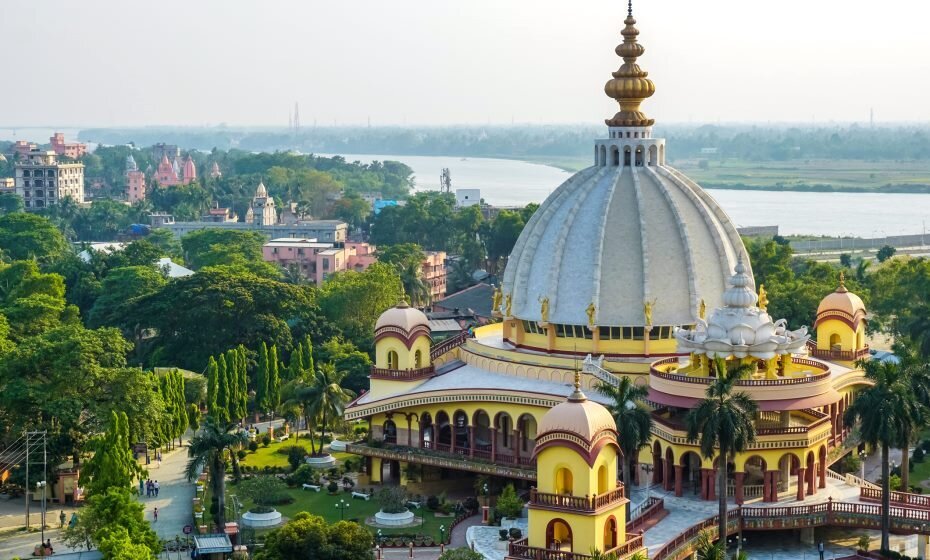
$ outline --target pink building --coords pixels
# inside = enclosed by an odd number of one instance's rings
[[[159,187],[183,185],[187,185],[196,180],[196,169],[193,160],[189,154],[183,164],[183,170],[177,158],[170,162],[167,155],[163,155],[155,173],[155,182]]]
[[[58,155],[68,157],[72,159],[77,159],[83,156],[87,153],[87,146],[83,143],[69,143],[65,142],[63,133],[56,132],[50,139],[51,148]]]
[[[29,156],[30,153],[37,150],[38,148],[36,144],[22,140],[17,140],[12,147],[12,153],[20,156],[24,158]]]
[[[143,172],[139,171],[137,164],[132,155],[127,155],[126,166],[127,190],[126,189],[127,199],[130,203],[134,203],[138,201],[145,200],[146,194],[146,189],[145,176]]]
[[[439,300],[445,297],[446,293],[447,274],[445,264],[447,256],[444,251],[427,251],[425,260],[422,266],[422,273],[423,279],[429,287],[431,299],[433,301]]]
[[[348,270],[363,271],[376,261],[374,254],[374,247],[364,243],[346,243],[344,247],[337,247],[332,243],[321,243],[314,239],[288,238],[279,238],[271,241],[263,246],[263,256],[265,261],[277,264],[283,268],[296,267],[300,274],[319,285],[334,273]]]

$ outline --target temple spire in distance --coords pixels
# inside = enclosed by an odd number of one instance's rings
[[[636,60],[645,53],[645,48],[637,42],[638,31],[635,26],[636,22],[632,9],[632,0],[628,0],[628,15],[624,22],[626,27],[622,30],[623,41],[614,51],[625,61],[617,71],[612,73],[613,78],[605,84],[605,93],[618,102],[621,110],[605,122],[608,126],[621,127],[644,127],[654,125],[654,120],[647,117],[640,109],[641,102],[653,95],[655,91],[655,84],[647,78],[648,73],[639,67]]]

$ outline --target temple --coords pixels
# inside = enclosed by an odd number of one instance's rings
[[[157,186],[161,187],[182,185],[186,185],[195,181],[197,177],[196,171],[196,167],[190,154],[185,158],[182,164],[177,157],[169,161],[167,155],[163,155],[161,160],[156,169],[154,179]]]
[[[471,487],[477,474],[507,478],[528,493],[528,537],[509,548],[508,559],[548,558],[555,549],[566,560],[589,558],[593,548],[625,558],[642,549],[642,536],[622,530],[630,490],[616,479],[624,461],[631,467],[633,485],[660,484],[675,495],[713,501],[723,491],[736,503],[805,499],[825,486],[827,465],[846,454],[843,412],[868,380],[853,364],[869,356],[864,335],[865,307],[841,284],[818,307],[813,338],[805,327],[768,316],[765,289],[756,285],[743,243],[729,217],[699,185],[666,163],[666,141],[653,135],[654,122],[640,107],[656,90],[637,60],[645,51],[630,7],[616,52],[623,62],[604,88],[620,109],[607,123],[606,136],[594,141],[592,165],[571,177],[548,197],[528,222],[511,253],[492,309],[500,321],[433,346],[427,316],[403,303],[383,313],[375,329],[376,362],[371,371],[371,388],[346,407],[346,420],[366,419],[371,427],[368,441],[349,446],[349,451],[365,457],[370,482],[405,484],[411,493],[430,493],[434,488]],[[688,438],[683,419],[723,368],[743,375],[736,385],[758,402],[757,441],[730,459],[726,488],[717,487],[717,462],[706,459]],[[616,443],[623,440],[605,406],[614,404],[597,388],[625,377],[646,388],[653,421],[651,442],[637,454],[624,458]]]

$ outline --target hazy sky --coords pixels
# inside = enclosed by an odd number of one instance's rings
[[[334,124],[409,124],[599,122],[613,114],[616,105],[602,93],[603,84],[622,61],[612,52],[620,37],[626,2],[613,0],[350,0],[332,1],[158,0],[153,2],[105,0],[0,0],[0,37],[8,58],[0,82],[0,126],[49,125],[285,125],[295,100],[299,102],[302,124]],[[635,0],[634,7],[646,54],[640,61],[657,85],[657,94],[644,105],[648,114],[661,121],[866,121],[873,106],[877,121],[930,121],[930,2],[923,0],[705,0]]]

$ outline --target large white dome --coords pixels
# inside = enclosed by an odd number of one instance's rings
[[[606,147],[638,142],[599,140],[598,164],[579,172],[554,191],[529,221],[513,249],[504,274],[502,292],[511,298],[511,315],[520,319],[542,321],[542,301],[547,298],[549,323],[584,325],[589,323],[586,309],[594,303],[597,326],[645,326],[645,303],[650,302],[653,325],[683,325],[695,323],[702,298],[709,310],[723,305],[722,290],[744,247],[733,223],[712,198],[687,176],[664,164],[664,140],[642,140],[649,161],[621,164],[616,154],[607,155]],[[660,155],[650,146],[658,143]]]

